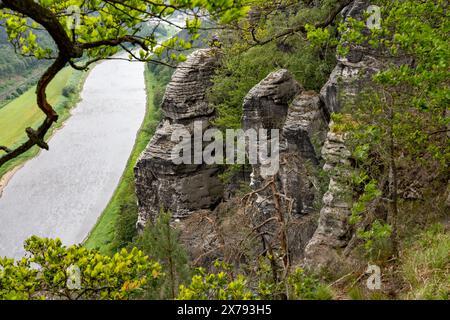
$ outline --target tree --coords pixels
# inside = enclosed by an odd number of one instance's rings
[[[180,14],[187,14],[186,25],[181,29],[187,29],[195,40],[197,32],[201,27],[202,19],[210,17],[224,23],[230,22],[244,15],[248,9],[243,0],[222,1],[206,0],[174,0],[169,2],[160,0],[155,1],[141,0],[73,0],[65,1],[49,0],[0,0],[0,20],[7,32],[9,40],[22,55],[51,60],[53,62],[39,80],[37,86],[37,104],[46,117],[37,129],[27,128],[28,139],[17,146],[0,148],[0,152],[7,153],[0,157],[0,166],[12,159],[17,157],[36,145],[45,148],[49,147],[43,141],[47,132],[58,119],[58,115],[46,99],[46,88],[56,74],[68,64],[77,70],[85,70],[93,63],[103,59],[111,59],[121,49],[128,51],[130,60],[154,62],[153,55],[161,55],[167,49],[173,49],[170,59],[181,61],[185,59],[180,50],[192,48],[191,42],[182,39],[172,38],[159,45],[155,35],[159,24],[164,23],[172,24],[170,17]],[[48,33],[55,43],[56,48],[43,45],[39,38],[42,31]],[[142,30],[148,23],[154,26],[150,32],[142,34]],[[134,51],[135,47],[141,48],[138,54]]]
[[[6,258],[0,258],[0,299],[67,299],[71,300],[86,299],[112,299],[121,300],[131,298],[143,290],[156,287],[161,276],[161,266],[157,263],[151,262],[141,251],[134,249],[130,252],[124,249],[112,257],[103,255],[95,250],[89,250],[79,245],[64,247],[59,239],[43,239],[33,236],[25,242],[26,257],[16,261]]]
[[[179,241],[179,232],[171,226],[171,213],[161,212],[156,222],[147,227],[137,241],[137,246],[143,250],[147,254],[155,260],[160,261],[166,271],[166,277],[161,289],[162,289],[161,295],[166,298],[175,299],[178,294],[178,287],[183,283],[188,280],[191,272],[188,262],[188,256],[186,251]],[[149,294],[154,296],[154,291]]]
[[[367,31],[363,22],[351,19],[341,26],[342,37],[339,41],[339,52],[346,54],[352,45],[363,45],[375,51],[379,59],[385,63],[384,68],[374,75],[372,81],[355,101],[346,105],[343,110],[348,116],[333,116],[338,126],[349,133],[348,143],[356,163],[355,175],[359,189],[364,190],[353,206],[353,222],[360,222],[363,214],[369,209],[369,205],[378,202],[384,203],[387,208],[387,222],[390,226],[384,226],[378,221],[371,221],[379,232],[360,230],[361,237],[372,240],[375,234],[383,235],[390,234],[395,250],[398,244],[399,220],[400,206],[406,190],[420,198],[421,191],[412,185],[418,181],[417,173],[421,172],[428,180],[424,185],[431,187],[448,184],[448,163],[450,163],[450,146],[448,138],[450,120],[448,114],[448,106],[450,101],[449,78],[450,49],[447,37],[449,30],[449,20],[448,5],[446,1],[425,0],[420,2],[410,0],[396,1],[381,0],[376,2],[382,9],[381,27]],[[363,229],[367,228],[367,223],[359,226]]]
[[[219,261],[214,262],[215,273],[207,273],[205,269],[199,267],[196,271],[197,274],[193,276],[189,285],[190,286],[180,285],[180,292],[177,299],[182,300],[254,300],[258,297],[249,288],[247,279],[242,274],[234,275],[231,270],[231,266]]]

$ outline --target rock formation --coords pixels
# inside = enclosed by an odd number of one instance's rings
[[[251,89],[244,99],[243,106],[244,111],[243,118],[243,127],[245,131],[250,128],[255,129],[265,128],[263,129],[281,129],[287,116],[289,104],[293,99],[301,90],[300,85],[295,81],[290,73],[286,70],[282,69],[274,72],[270,74],[257,85]]]
[[[320,153],[320,149],[324,142],[327,128],[327,124],[325,115],[318,94],[311,92],[303,92],[295,97],[289,108],[288,116],[283,127],[282,134],[283,139],[280,156],[282,163],[280,172],[284,187],[283,190],[288,197],[294,200],[293,207],[293,212],[304,215],[315,211],[314,206],[317,199],[318,192],[317,171],[319,165]]]
[[[324,196],[317,230],[305,249],[305,263],[307,267],[316,270],[324,268],[331,269],[337,272],[342,272],[346,267],[344,262],[345,258],[342,253],[352,237],[352,228],[349,222],[351,202],[349,198],[348,181],[346,177],[350,168],[349,153],[345,146],[345,136],[333,130],[331,122],[330,127],[325,144],[322,150],[322,155],[326,162],[324,168],[330,178],[328,190]],[[321,89],[320,96],[324,106],[324,112],[329,114],[341,111],[345,104],[350,104],[354,102],[366,87],[370,87],[371,77],[383,67],[388,62],[379,59],[372,48],[368,44],[351,45],[349,53],[345,58],[338,56],[338,63],[325,86]],[[363,20],[365,12],[369,5],[369,0],[355,0],[343,11],[344,19],[353,18]]]
[[[350,206],[348,184],[348,179],[350,164],[349,158],[350,154],[345,145],[344,134],[330,130],[328,133],[326,141],[322,151],[322,155],[326,162],[324,168],[330,179],[328,190],[323,197],[323,206],[321,210],[318,227],[305,249],[305,261],[306,265],[317,270],[325,268],[337,271],[343,266],[342,259],[337,252],[346,246],[351,237],[351,228],[348,221],[350,214]]]
[[[326,123],[321,108],[320,101],[317,94],[304,91],[287,70],[280,70],[272,73],[252,89],[244,100],[244,110],[243,123],[244,129],[277,129],[281,131],[280,142],[280,171],[278,178],[280,183],[279,187],[287,197],[293,200],[293,214],[304,214],[310,212],[314,199],[314,192],[311,181],[312,177],[308,177],[308,166],[318,166],[318,157],[313,146],[313,141],[319,144],[323,143],[323,133],[326,127]],[[252,186],[255,190],[261,188],[266,180],[260,174],[260,165],[253,165]]]
[[[206,98],[206,93],[211,84],[211,78],[215,70],[219,63],[217,52],[211,49],[200,49],[191,54],[187,59],[187,61],[179,65],[166,89],[165,95],[162,104],[162,110],[165,117],[173,121],[190,120],[201,117],[210,116],[214,114],[214,106],[210,105]]]
[[[325,111],[329,114],[336,112],[340,112],[344,103],[352,103],[357,96],[366,88],[372,77],[375,73],[382,69],[385,62],[379,59],[376,50],[364,43],[359,45],[349,45],[349,53],[344,57],[337,55],[338,63],[332,72],[328,81],[323,87],[320,92],[321,99],[324,103],[325,107]],[[354,0],[342,13],[345,20],[351,17],[358,20],[364,20],[365,13],[370,4],[368,0]],[[363,34],[369,33],[369,29],[364,29]]]
[[[252,226],[264,225],[261,231],[274,235],[279,227],[280,220],[263,223],[275,216],[282,206],[291,258],[297,261],[304,258],[305,267],[314,269],[329,268],[340,270],[345,258],[341,255],[353,234],[349,220],[351,204],[347,182],[351,156],[345,146],[345,137],[329,126],[331,114],[342,110],[345,104],[354,102],[370,81],[372,75],[389,62],[380,60],[368,45],[351,46],[347,57],[338,57],[338,63],[320,93],[306,92],[287,70],[279,70],[270,74],[249,92],[243,102],[243,129],[278,129],[280,133],[280,167],[276,174],[268,176],[262,173],[264,168],[260,163],[252,165],[251,184],[252,192],[250,200],[236,209]],[[167,88],[162,107],[165,118],[136,166],[136,186],[139,205],[139,227],[155,217],[161,208],[172,211],[175,218],[186,218],[177,225],[183,232],[182,237],[194,258],[200,256],[204,259],[219,257],[217,250],[227,247],[233,250],[239,241],[234,228],[241,222],[227,216],[234,226],[225,232],[223,213],[230,211],[226,203],[221,205],[228,209],[212,210],[223,197],[223,187],[218,178],[219,168],[214,165],[174,165],[170,153],[176,143],[171,141],[172,132],[180,128],[187,128],[192,134],[194,121],[201,120],[203,129],[210,127],[210,121],[214,115],[214,107],[209,104],[205,95],[218,60],[211,50],[199,50],[190,56],[177,70]],[[367,0],[355,0],[344,10],[344,18],[352,17],[362,19],[369,4]],[[320,200],[319,171],[322,164],[330,179],[327,192]],[[209,226],[201,228],[205,220]]]
[[[314,147],[315,143],[319,149],[323,143],[327,125],[318,94],[304,91],[287,70],[278,70],[269,75],[251,90],[244,100],[243,126],[245,130],[252,129],[280,130],[279,171],[273,176],[267,177],[261,174],[262,164],[253,165],[253,169],[251,186],[255,193],[256,197],[252,203],[253,224],[258,225],[270,218],[277,215],[273,189],[266,187],[273,179],[276,192],[280,194],[283,214],[288,222],[288,237],[291,244],[292,255],[297,257],[302,256],[303,249],[316,227],[316,217],[310,217],[314,212],[314,203],[317,199],[318,194],[316,173],[319,163],[319,155]],[[279,221],[266,224],[264,229],[273,231],[277,229]]]
[[[167,87],[163,100],[162,107],[164,118],[150,143],[139,159],[135,168],[136,192],[138,200],[139,212],[138,228],[142,228],[148,220],[154,219],[162,209],[171,211],[174,218],[185,217],[195,210],[212,208],[222,199],[223,187],[218,177],[218,167],[214,165],[194,164],[175,164],[173,160],[172,151],[179,142],[172,140],[172,134],[177,130],[188,130],[191,134],[191,140],[182,143],[191,143],[193,138],[194,123],[202,123],[202,130],[210,127],[210,121],[214,116],[214,108],[207,102],[206,93],[211,84],[211,77],[218,64],[218,56],[214,50],[206,49],[201,49],[190,55],[185,62],[180,65],[175,72],[170,83]]]

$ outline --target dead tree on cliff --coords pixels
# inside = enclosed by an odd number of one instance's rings
[[[262,251],[260,255],[268,258],[270,263],[274,284],[284,280],[289,273],[291,265],[288,231],[292,214],[293,200],[278,190],[279,188],[277,183],[278,175],[275,175],[266,181],[262,187],[244,196],[242,201],[246,210],[254,210],[254,201],[255,197],[263,197],[262,202],[269,203],[273,206],[273,216],[269,217],[264,221],[252,226],[251,231],[242,241],[241,244],[252,239],[261,238]]]

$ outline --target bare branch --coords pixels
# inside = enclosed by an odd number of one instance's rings
[[[81,43],[80,46],[83,49],[90,49],[102,46],[117,46],[121,44],[126,43],[137,44],[142,47],[143,50],[149,51],[149,49],[147,45],[142,40],[138,38],[133,36],[129,35],[125,36],[113,39],[107,39],[86,43]]]

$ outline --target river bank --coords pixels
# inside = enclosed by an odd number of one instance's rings
[[[0,198],[1,198],[3,190],[7,185],[10,180],[14,175],[21,167],[20,165],[7,172],[0,178]]]

